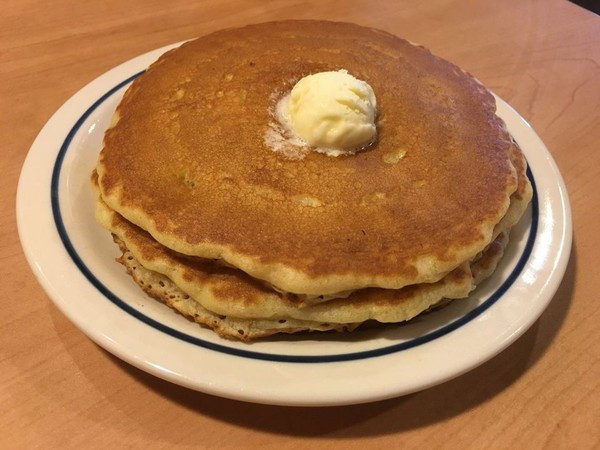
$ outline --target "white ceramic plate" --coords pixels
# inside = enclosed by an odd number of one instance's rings
[[[108,233],[95,224],[93,212],[94,200],[89,181],[109,119],[130,81],[171,46],[147,53],[117,67],[90,83],[65,103],[46,124],[31,147],[22,170],[17,193],[18,230],[25,253],[34,273],[53,301],[70,320],[100,346],[138,368],[175,383],[207,393],[240,400],[280,405],[338,405],[373,401],[414,392],[453,378],[488,360],[518,338],[536,320],[550,302],[564,274],[571,247],[571,216],[566,190],[558,170],[544,144],[524,120],[502,100],[498,99],[498,111],[528,159],[535,190],[533,201],[520,224],[513,231],[507,252],[495,274],[468,298],[407,324],[379,330],[359,330],[354,333],[280,337],[250,344],[231,342],[218,338],[214,333],[186,320],[162,304],[147,297],[113,259],[119,254]]]

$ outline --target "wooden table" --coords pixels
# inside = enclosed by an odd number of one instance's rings
[[[4,143],[0,163],[0,290],[2,298],[0,320],[0,448],[60,447],[81,448],[264,447],[296,447],[517,448],[599,448],[600,442],[600,278],[598,269],[600,212],[600,17],[564,0],[461,1],[457,0],[407,1],[240,1],[75,1],[3,0],[0,7],[0,134]],[[263,406],[221,399],[172,385],[129,366],[92,343],[55,308],[27,266],[18,238],[14,210],[16,186],[23,160],[33,139],[52,113],[82,86],[114,66],[151,49],[226,27],[283,18],[316,18],[349,21],[380,28],[422,44],[474,74],[521,113],[544,140],[566,180],[573,212],[574,246],[565,278],[546,312],[515,344],[482,366],[445,384],[405,397],[364,405],[317,409]]]

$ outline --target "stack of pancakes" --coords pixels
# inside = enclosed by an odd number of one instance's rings
[[[224,337],[246,340],[282,332],[291,333],[306,330],[352,330],[366,321],[403,322],[447,300],[467,297],[477,284],[492,273],[508,241],[508,231],[519,221],[532,195],[522,154],[495,113],[495,99],[479,82],[459,68],[422,48],[384,32],[351,24],[290,20],[221,31],[186,43],[163,56],[130,86],[116,111],[92,178],[98,197],[96,212],[98,222],[112,233],[124,255],[119,259],[143,290]],[[294,158],[274,147],[268,136],[275,125],[274,106],[304,75],[341,68],[372,86],[378,99],[377,140],[371,147],[353,155],[333,157],[312,151]]]

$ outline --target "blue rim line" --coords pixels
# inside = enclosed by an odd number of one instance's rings
[[[132,316],[152,327],[171,336],[203,348],[235,356],[268,361],[302,363],[316,363],[350,361],[387,355],[419,346],[443,336],[463,326],[484,312],[503,296],[519,276],[526,264],[533,248],[538,226],[539,207],[536,185],[530,168],[526,169],[534,191],[531,202],[532,218],[529,235],[523,252],[513,271],[496,291],[480,305],[452,323],[441,328],[406,342],[376,349],[344,354],[318,355],[296,355],[274,354],[232,348],[200,339],[171,328],[143,314],[126,303],[112,292],[96,278],[77,253],[69,237],[60,212],[58,188],[62,165],[67,151],[76,133],[92,112],[117,91],[131,82],[145,71],[141,71],[121,82],[104,94],[89,107],[76,122],[67,135],[58,153],[52,173],[51,186],[51,203],[54,220],[61,240],[67,252],[80,271],[97,290],[114,304]]]

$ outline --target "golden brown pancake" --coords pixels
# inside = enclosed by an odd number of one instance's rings
[[[397,290],[370,288],[353,292],[349,297],[332,300],[311,306],[305,306],[293,296],[276,292],[238,269],[223,266],[216,261],[179,254],[161,245],[146,232],[122,218],[99,200],[97,204],[96,215],[99,223],[111,231],[141,265],[147,269],[165,275],[187,294],[207,309],[217,314],[238,318],[271,320],[292,319],[319,322],[331,322],[341,324],[351,324],[373,319],[382,322],[399,322],[410,319],[445,298],[465,298],[473,288],[472,278],[468,262],[462,265],[438,282],[413,285]]]
[[[242,272],[210,261],[178,254],[157,243],[145,232],[127,221],[113,211],[99,197],[97,207],[98,221],[112,232],[123,253],[119,260],[142,289],[190,319],[211,328],[223,337],[238,339],[246,341],[279,333],[294,333],[302,331],[352,331],[363,322],[340,323],[286,317],[290,307],[303,309],[311,305],[298,296],[275,293]],[[453,300],[444,297],[466,295],[470,290],[492,274],[508,242],[508,228],[500,228],[501,224],[510,228],[523,213],[531,196],[531,187],[526,176],[526,165],[521,152],[515,144],[512,159],[518,173],[518,189],[513,193],[507,214],[498,224],[495,231],[496,239],[463,271],[454,271],[443,280],[428,286],[411,286],[392,294],[381,289],[371,289],[355,292],[351,299],[352,303],[359,308],[359,314],[352,317],[365,319],[364,315],[360,316],[360,309],[379,308],[379,313],[372,317],[381,317],[381,311],[401,307],[403,316],[395,315],[395,319],[408,318]],[[168,277],[144,266],[128,248],[125,242],[129,243],[145,264],[183,281],[184,291]],[[350,309],[347,302],[334,302],[327,305],[336,309]],[[323,316],[322,312],[328,308],[323,306],[314,319],[331,319],[333,314]],[[220,314],[205,308],[220,302],[225,306],[217,306]],[[91,180],[99,196],[97,177],[94,172]],[[240,310],[254,318],[231,316]],[[402,302],[392,302],[394,298],[402,298]],[[194,299],[186,291],[196,294]],[[362,299],[362,293],[368,293]]]
[[[481,252],[492,240],[517,188],[511,140],[501,120],[495,114],[495,99],[475,78],[424,49],[384,32],[350,24],[312,21],[287,21],[224,30],[187,43],[163,56],[130,86],[118,108],[114,127],[108,129],[97,168],[103,200],[114,210],[149,233],[164,246],[183,254],[223,261],[286,292],[314,295],[331,294],[368,287],[395,289],[422,283],[434,283]],[[344,69],[373,86],[378,102],[378,141],[369,149],[351,156],[331,157],[313,152],[300,160],[291,160],[270,148],[264,137],[273,118],[269,110],[301,77],[315,72]]]
[[[123,253],[119,259],[137,284],[145,291],[187,317],[214,330],[223,337],[248,340],[280,333],[295,333],[301,331],[352,331],[365,321],[373,319],[382,322],[399,322],[407,320],[443,302],[467,296],[474,287],[472,273],[477,275],[478,283],[491,274],[501,258],[508,239],[506,231],[500,234],[473,265],[464,264],[436,283],[415,285],[396,290],[373,288],[356,291],[346,299],[333,300],[316,305],[304,307],[291,296],[274,292],[239,270],[222,266],[214,261],[188,257],[174,252],[157,243],[144,231],[124,219],[100,201],[97,206],[98,221],[111,230]]]

